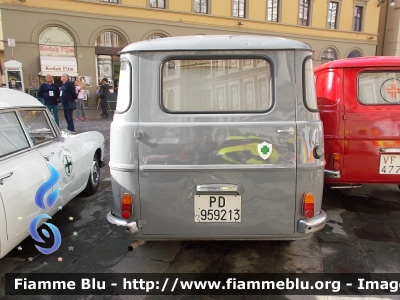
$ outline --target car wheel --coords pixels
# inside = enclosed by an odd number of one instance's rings
[[[96,193],[97,190],[100,182],[100,170],[98,157],[95,153],[94,155],[92,164],[90,168],[90,172],[87,184],[85,188],[82,193],[83,195],[90,196]]]

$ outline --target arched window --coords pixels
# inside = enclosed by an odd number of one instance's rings
[[[100,34],[97,38],[95,42],[95,46],[105,47],[118,48],[122,48],[122,47],[126,46],[126,42],[122,36],[115,32],[109,31],[105,31]]]
[[[97,76],[99,82],[104,78],[108,78],[110,88],[110,92],[117,92],[120,69],[120,62],[118,52],[122,50],[127,44],[125,40],[119,33],[112,31],[105,31],[100,33],[95,42],[95,48],[97,63]]]
[[[151,34],[153,35],[149,36],[148,40],[156,39],[161,38],[165,38],[166,36],[162,34]]]
[[[353,50],[348,54],[347,58],[353,58],[360,57],[362,56],[360,52],[357,50]]]
[[[338,56],[335,49],[331,48],[327,48],[323,53],[321,57],[321,64],[325,63],[330,61],[337,60]]]

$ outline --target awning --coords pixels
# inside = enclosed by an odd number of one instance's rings
[[[55,76],[60,76],[65,73],[71,76],[78,76],[76,57],[58,56],[40,56],[41,70],[38,75],[44,76],[48,74]]]

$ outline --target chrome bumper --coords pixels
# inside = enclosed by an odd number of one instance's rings
[[[111,210],[107,215],[107,220],[110,225],[113,225],[118,227],[122,227],[124,228],[132,234],[138,233],[139,231],[137,225],[138,224],[134,221],[129,222],[126,220],[119,218],[116,217],[112,215]]]
[[[312,218],[307,219],[303,219],[298,222],[298,232],[303,233],[311,233],[322,229],[325,225],[327,218],[327,216],[325,212],[321,210],[320,214]],[[112,215],[111,210],[107,215],[107,220],[109,224],[115,226],[125,228],[125,232],[129,231],[129,233],[134,234],[139,232],[136,221],[129,222],[123,219],[116,217]]]
[[[327,217],[326,213],[322,210],[321,210],[320,214],[311,218],[307,219],[303,219],[298,222],[298,232],[303,233],[308,233],[315,232],[323,228],[325,225],[327,218]]]
[[[341,177],[340,171],[326,170],[324,170],[324,174],[325,178],[327,178],[340,179]]]

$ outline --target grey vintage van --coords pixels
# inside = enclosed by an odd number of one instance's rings
[[[324,227],[327,215],[321,209],[324,176],[323,129],[317,108],[311,50],[305,43],[281,38],[258,36],[187,36],[143,41],[129,45],[121,51],[121,65],[118,98],[110,135],[110,161],[113,195],[113,207],[106,217],[113,230],[135,240],[190,239],[227,239],[290,240],[303,238]]]

